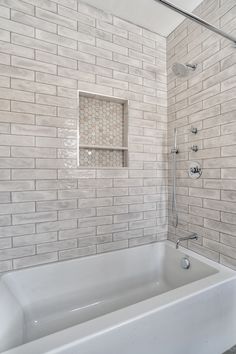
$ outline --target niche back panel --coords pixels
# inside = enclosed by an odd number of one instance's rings
[[[128,102],[121,99],[86,93],[79,92],[78,107],[78,120],[79,142],[79,154],[78,165],[81,167],[113,167],[118,168],[123,167],[127,167],[127,136],[128,124],[127,120],[128,112]]]

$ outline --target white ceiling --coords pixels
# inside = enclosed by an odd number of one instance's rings
[[[122,18],[151,30],[164,36],[168,35],[182,22],[184,18],[180,15],[153,0],[84,0],[88,3],[96,7]],[[201,0],[171,0],[172,3],[182,8],[191,12],[203,1]]]

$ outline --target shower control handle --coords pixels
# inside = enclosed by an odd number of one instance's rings
[[[191,173],[195,173],[193,174],[198,173],[200,172],[200,169],[197,167],[194,167],[190,168]]]
[[[192,162],[189,168],[189,176],[194,179],[197,179],[201,177],[202,173],[202,169],[200,165],[196,162]]]

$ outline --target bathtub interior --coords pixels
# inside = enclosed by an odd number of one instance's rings
[[[154,244],[116,252],[69,261],[8,273],[1,278],[1,294],[5,291],[11,295],[13,307],[9,301],[7,318],[12,318],[12,322],[6,324],[6,328],[1,328],[1,339],[0,350],[5,350],[31,341],[114,311],[169,291],[181,286],[217,273],[218,270],[192,257],[190,258],[191,266],[188,270],[181,268],[180,261],[184,254],[174,249],[166,243]],[[14,325],[16,328],[17,336],[11,340],[9,335]],[[17,316],[17,322],[11,315]]]

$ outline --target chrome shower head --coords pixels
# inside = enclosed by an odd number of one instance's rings
[[[190,70],[195,71],[197,67],[197,65],[195,64],[188,64],[174,63],[172,67],[172,70],[175,75],[180,77],[184,77],[188,75]]]

